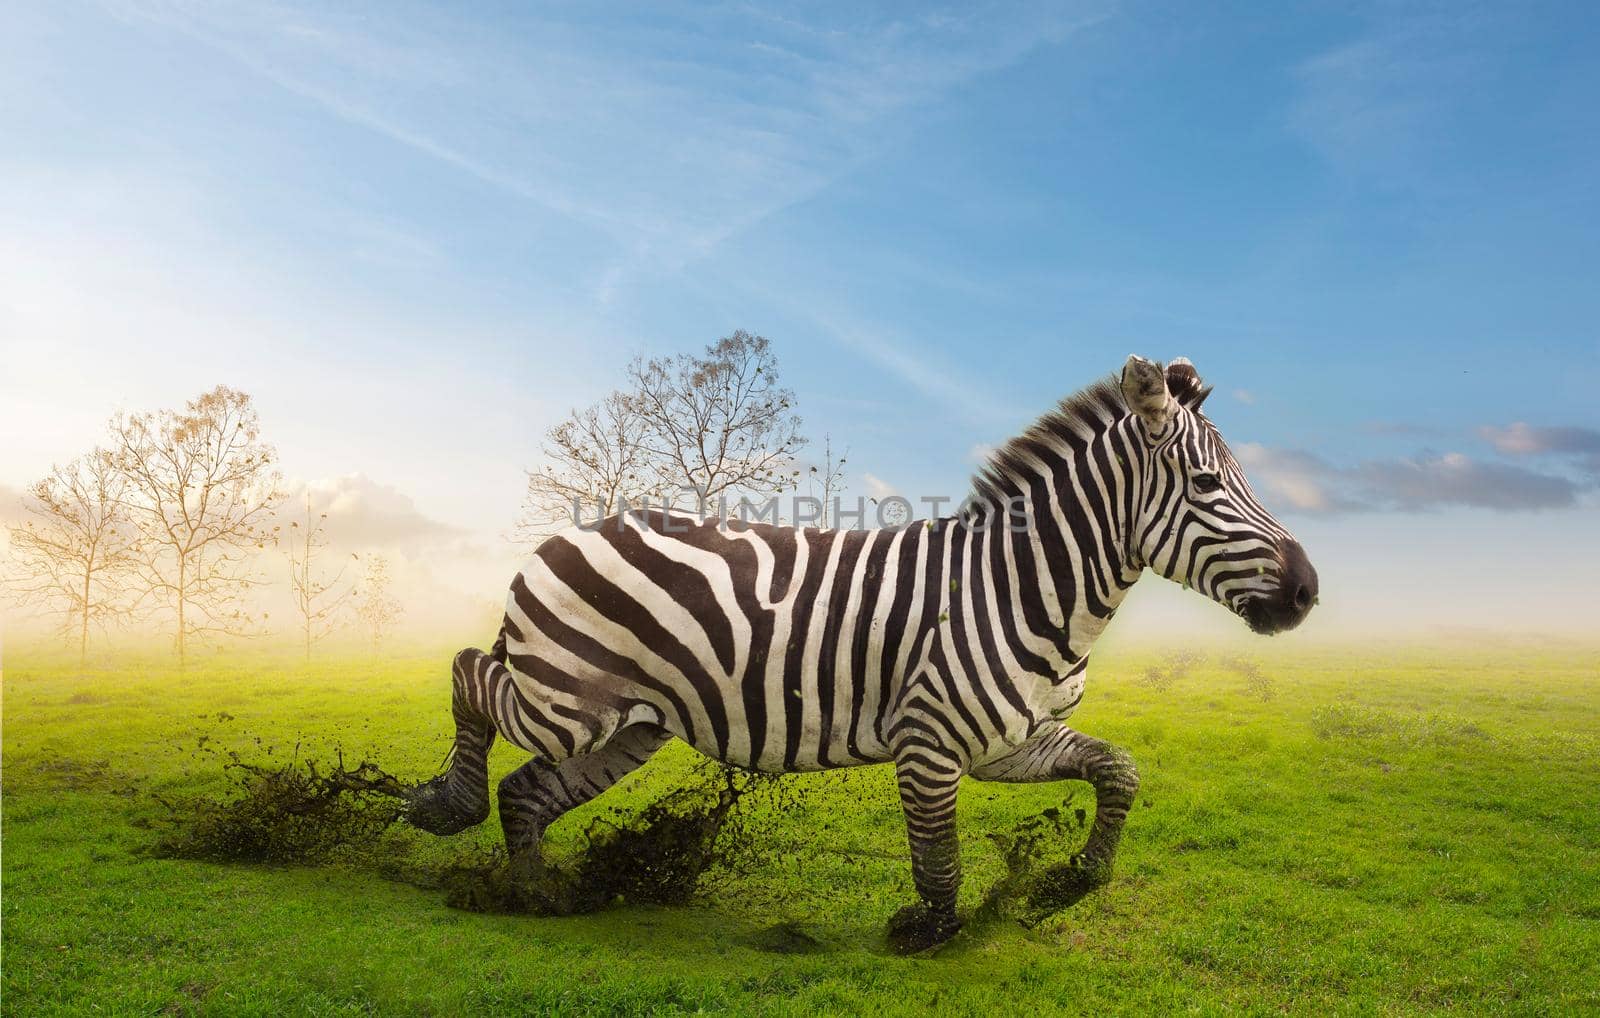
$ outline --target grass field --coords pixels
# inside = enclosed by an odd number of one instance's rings
[[[1600,652],[1576,648],[1419,648],[1349,653],[1279,641],[1252,650],[1256,673],[1216,652],[1177,677],[1149,672],[1160,659],[1127,651],[1098,655],[1077,726],[1130,748],[1145,776],[1112,884],[1031,931],[1006,920],[970,929],[935,957],[895,958],[882,945],[883,920],[912,894],[892,773],[884,767],[794,779],[794,801],[761,828],[758,865],[708,872],[690,906],[621,906],[596,915],[558,919],[476,914],[447,908],[441,893],[388,879],[371,863],[279,868],[152,858],[157,799],[225,790],[218,759],[196,743],[244,755],[370,756],[408,779],[432,775],[449,741],[447,648],[405,659],[304,664],[267,655],[219,658],[181,673],[163,659],[87,668],[13,650],[4,678],[3,1007],[7,1014],[729,1013],[960,1014],[1175,1012],[1407,1013],[1433,1010],[1541,1014],[1600,1010]],[[1002,873],[999,850],[986,838],[1067,797],[1093,811],[1088,785],[1016,787],[967,783],[960,801],[968,909]],[[681,780],[693,754],[676,745],[587,811],[648,798]],[[397,859],[445,857],[498,838],[496,820],[451,840],[396,829],[382,846]],[[786,922],[818,943],[802,954],[771,931]],[[495,773],[511,768],[517,753],[498,746]],[[571,845],[581,818],[551,832]]]

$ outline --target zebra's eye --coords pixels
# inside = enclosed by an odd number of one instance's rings
[[[1210,473],[1201,473],[1194,476],[1193,483],[1196,490],[1201,493],[1211,493],[1220,489],[1222,485],[1217,475]]]

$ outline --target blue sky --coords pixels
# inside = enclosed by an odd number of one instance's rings
[[[1349,569],[1351,594],[1403,563],[1410,583],[1451,588],[1430,621],[1462,612],[1460,584],[1513,582],[1515,609],[1474,601],[1472,620],[1565,624],[1595,591],[1600,291],[1599,15],[1587,4],[1010,5],[868,9],[859,5],[602,8],[590,5],[48,3],[8,5],[0,22],[0,375],[1,484],[15,489],[89,445],[113,408],[173,405],[221,380],[254,392],[291,477],[327,480],[361,472],[385,497],[453,533],[476,535],[494,569],[541,432],[571,406],[603,395],[631,354],[689,350],[741,326],[773,339],[813,434],[847,446],[859,490],[961,494],[982,445],[1002,440],[1063,394],[1119,366],[1128,353],[1190,357],[1218,390],[1209,407],[1276,507]]]

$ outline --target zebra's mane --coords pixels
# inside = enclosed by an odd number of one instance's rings
[[[1016,436],[994,450],[972,480],[971,502],[975,508],[994,504],[1021,493],[1018,480],[1038,471],[1036,464],[1058,458],[1061,445],[1083,446],[1085,430],[1097,436],[1129,413],[1117,375],[1102,378],[1068,396]],[[1197,414],[1212,389],[1202,385],[1191,364],[1174,364],[1168,371],[1169,389],[1178,402]]]
[[[1058,458],[1061,444],[1081,445],[1084,426],[1097,435],[1129,412],[1116,376],[1107,376],[1064,398],[1019,434],[994,450],[972,480],[974,506],[993,505],[1020,492],[1018,479],[1037,472],[1036,464]]]

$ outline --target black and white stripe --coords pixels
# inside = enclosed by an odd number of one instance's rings
[[[774,773],[895,762],[921,904],[899,919],[920,941],[935,942],[953,932],[959,871],[954,808],[961,776],[1000,781],[1088,780],[1096,786],[1098,812],[1081,860],[1107,868],[1138,781],[1127,753],[1064,726],[1082,696],[1089,650],[1145,567],[1197,589],[1267,632],[1299,622],[1315,595],[1315,577],[1298,545],[1259,503],[1201,406],[1206,391],[1186,361],[1165,369],[1134,357],[1119,382],[1105,381],[1076,394],[994,455],[962,515],[879,530],[819,530],[697,519],[653,510],[614,517],[596,530],[572,528],[546,541],[512,582],[501,638],[492,654],[463,650],[454,669],[455,751],[450,771],[419,789],[411,814],[418,826],[445,833],[482,821],[488,811],[485,756],[496,733],[534,756],[500,784],[500,812],[512,853],[536,850],[542,830],[567,810],[599,793],[674,736],[727,763]]]

